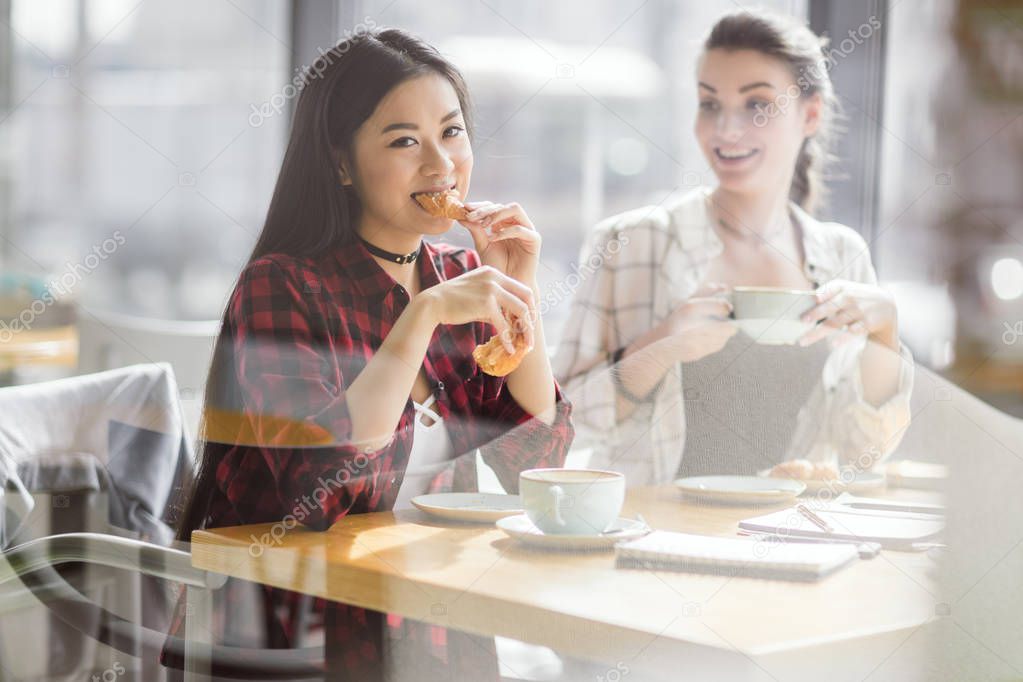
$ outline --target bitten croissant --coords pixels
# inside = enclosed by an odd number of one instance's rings
[[[443,192],[419,193],[414,195],[415,200],[429,213],[436,217],[442,217],[455,220],[463,220],[467,218],[468,211],[459,199],[456,191],[452,189]]]
[[[509,354],[502,343],[499,335],[494,336],[484,344],[477,345],[473,352],[473,356],[482,371],[493,376],[503,377],[515,370],[529,351],[525,334],[512,330],[512,340],[515,350],[514,354]]]

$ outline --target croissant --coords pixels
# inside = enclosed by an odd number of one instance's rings
[[[452,189],[443,192],[423,193],[414,194],[414,198],[427,212],[436,217],[442,217],[455,220],[463,220],[467,218],[468,211],[459,199],[456,191]]]
[[[473,352],[473,356],[482,371],[492,376],[503,377],[515,370],[529,351],[525,335],[520,332],[512,331],[512,340],[515,350],[514,354],[509,354],[502,343],[499,335],[494,336],[484,344],[477,345]]]
[[[838,479],[838,474],[834,467],[830,464],[819,462],[815,463],[805,459],[797,459],[780,463],[771,469],[769,475],[773,477],[781,477],[802,480],[812,479],[825,481]]]

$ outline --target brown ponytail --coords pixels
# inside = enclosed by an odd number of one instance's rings
[[[822,100],[821,118],[816,134],[804,140],[796,161],[789,198],[811,214],[825,196],[824,173],[826,166],[832,159],[830,148],[832,141],[834,120],[838,113],[838,105],[828,70],[827,39],[816,36],[805,24],[791,17],[743,10],[725,15],[714,25],[703,46],[705,52],[713,49],[736,50],[753,50],[780,60],[789,67],[802,96],[819,94]]]
[[[819,150],[814,150],[813,139],[807,138],[803,142],[796,160],[790,191],[790,200],[808,211],[816,205],[822,184],[819,169],[815,167],[815,152],[819,153]]]

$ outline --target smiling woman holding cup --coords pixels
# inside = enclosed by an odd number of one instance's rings
[[[866,469],[895,449],[908,423],[913,360],[900,342],[893,298],[878,286],[866,243],[852,228],[812,218],[834,117],[835,100],[821,40],[803,24],[789,18],[743,11],[722,17],[710,32],[697,67],[698,109],[694,134],[718,182],[715,188],[699,188],[675,200],[625,213],[602,222],[591,234],[582,263],[599,254],[602,265],[579,289],[555,362],[555,371],[574,402],[578,441],[594,446],[591,465],[626,472],[631,484],[668,482],[676,476],[710,473],[750,474],[795,457]]]

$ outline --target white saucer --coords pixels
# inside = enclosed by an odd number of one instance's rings
[[[546,534],[534,526],[525,513],[519,515],[506,517],[496,522],[497,527],[515,539],[526,544],[547,549],[568,550],[596,550],[611,549],[616,543],[640,537],[650,532],[650,528],[645,522],[620,517],[602,534],[580,535],[570,535]]]
[[[502,518],[523,513],[522,503],[518,495],[483,493],[455,492],[418,495],[411,499],[412,505],[424,512],[438,518],[469,523],[492,523]]]
[[[682,478],[675,481],[674,485],[686,495],[702,501],[724,504],[746,505],[771,504],[793,499],[807,488],[803,482],[789,479],[734,475],[712,475]]]
[[[791,480],[804,483],[806,487],[804,495],[814,494],[826,490],[836,493],[847,492],[858,493],[876,491],[886,487],[886,477],[883,473],[867,471],[860,471],[850,478],[848,474],[840,472],[840,478],[831,480],[819,479],[789,479],[781,477],[772,480]],[[758,476],[768,479],[769,470],[758,471]]]

